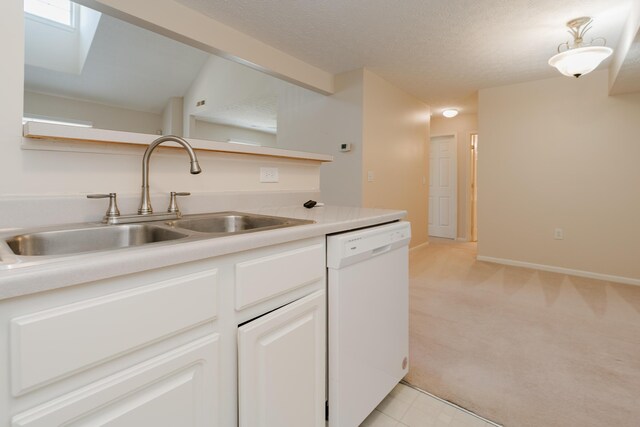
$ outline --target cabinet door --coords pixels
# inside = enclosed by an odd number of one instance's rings
[[[219,401],[218,380],[219,348],[219,334],[211,334],[82,388],[14,416],[11,427],[48,427],[52,426],[87,427],[91,426],[130,427],[150,426],[157,427],[207,427],[218,426]]]
[[[325,310],[326,304],[325,291],[321,290],[241,326],[238,331],[239,363],[239,427],[325,427],[325,380],[326,336]]]

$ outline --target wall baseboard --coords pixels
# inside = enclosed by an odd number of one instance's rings
[[[469,242],[469,239],[465,237],[457,237],[455,240],[459,242]]]
[[[409,250],[410,252],[415,250],[418,249],[425,247],[431,243],[428,241],[421,244],[410,248]]]
[[[512,266],[521,267],[540,270],[588,278],[625,284],[640,286],[640,279],[631,278],[605,274],[581,270],[578,270],[555,266],[550,265],[538,264],[508,259],[483,256],[479,255],[475,258],[479,261],[483,261]]]

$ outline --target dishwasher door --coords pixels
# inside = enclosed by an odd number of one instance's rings
[[[406,374],[408,370],[408,244],[410,237],[410,227],[408,222],[400,222],[327,237],[328,283],[328,419],[330,427],[357,427],[373,410]]]

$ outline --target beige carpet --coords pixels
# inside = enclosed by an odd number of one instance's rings
[[[430,245],[411,252],[410,323],[411,366],[407,382],[508,427],[640,427],[640,287],[475,261],[475,245],[433,239]]]

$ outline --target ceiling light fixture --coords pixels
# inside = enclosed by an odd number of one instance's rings
[[[549,59],[549,65],[557,68],[559,72],[566,76],[573,76],[577,78],[594,70],[601,62],[612,54],[613,50],[606,46],[606,40],[601,37],[592,39],[590,43],[585,43],[583,39],[585,34],[591,27],[592,17],[580,17],[569,21],[566,25],[570,28],[568,32],[574,37],[573,43],[567,42],[560,44],[557,49],[558,53]]]
[[[458,115],[458,110],[454,109],[447,109],[442,112],[442,115],[447,118],[452,118]]]

